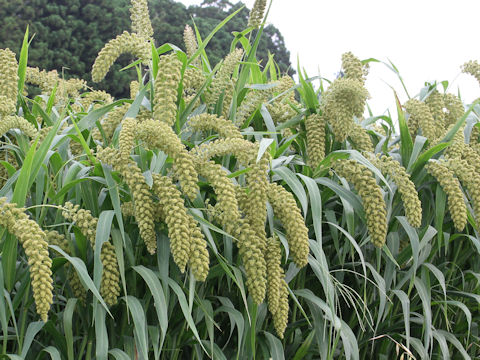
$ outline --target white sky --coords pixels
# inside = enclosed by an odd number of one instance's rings
[[[297,54],[301,64],[310,76],[320,75],[333,80],[340,69],[342,52],[352,51],[360,59],[374,58],[387,62],[389,58],[400,71],[410,96],[416,96],[426,81],[439,81],[448,80],[450,84],[448,91],[456,94],[459,88],[464,101],[469,103],[480,96],[480,87],[474,78],[461,72],[460,65],[469,60],[480,60],[479,44],[480,0],[404,0],[400,1],[382,0],[274,0],[267,21],[278,28],[284,37],[286,47],[290,50],[292,66],[297,67]],[[406,95],[396,75],[381,63],[371,63],[366,85],[372,98],[369,103],[375,115],[380,115],[388,108],[394,111],[394,99],[392,91],[386,83],[390,84],[397,92],[402,102],[406,101]],[[200,4],[203,0],[179,0],[187,5]],[[247,7],[251,8],[255,0],[243,0]],[[238,1],[230,0],[233,4]]]

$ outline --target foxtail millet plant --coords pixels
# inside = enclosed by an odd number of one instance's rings
[[[45,233],[34,220],[30,220],[24,209],[18,208],[15,204],[7,202],[7,198],[3,197],[0,200],[0,225],[17,238],[24,250],[28,261],[32,289],[36,307],[36,312],[45,323],[48,318],[48,313],[53,302],[53,283],[51,267],[52,261],[48,253],[48,245]]]

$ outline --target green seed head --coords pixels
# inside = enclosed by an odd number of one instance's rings
[[[368,94],[367,90],[363,86],[362,82],[355,79],[347,78],[339,78],[332,83],[325,93],[322,102],[322,109],[326,120],[330,125],[337,141],[342,142],[352,133],[354,126],[354,116],[358,117],[362,116]]]
[[[445,126],[447,127],[456,123],[458,119],[462,117],[465,113],[465,109],[463,104],[461,100],[456,96],[452,94],[448,93],[444,96],[445,109],[446,107],[445,122]]]
[[[419,128],[422,130],[422,135],[431,141],[435,140],[437,136],[437,131],[434,119],[430,111],[428,106],[424,103],[416,99],[409,99],[405,104],[405,108],[412,118],[414,123],[418,123]],[[409,118],[409,122],[411,121]]]
[[[217,102],[223,92],[228,88],[231,83],[230,80],[233,73],[236,67],[240,61],[243,56],[243,50],[238,48],[226,56],[221,66],[212,82],[207,90],[205,94],[206,103],[209,105],[214,104]]]
[[[306,130],[307,144],[308,164],[312,169],[316,169],[325,156],[325,127],[326,125],[324,117],[318,114],[312,114],[305,119],[305,126]]]
[[[250,12],[247,27],[252,27],[258,29],[260,26],[263,20],[265,10],[267,2],[267,0],[256,0]]]
[[[281,260],[282,256],[279,239],[274,238],[267,238],[267,250],[265,253],[265,257],[267,273],[267,287],[268,309],[272,315],[276,314],[279,309],[280,291],[284,274],[281,265]]]
[[[349,135],[349,139],[353,144],[355,149],[361,152],[374,152],[374,147],[370,136],[364,128],[358,123],[354,123],[352,127],[352,131]]]
[[[184,31],[183,38],[186,49],[186,51],[188,58],[191,58],[195,53],[198,49],[198,45],[195,34],[192,28],[188,25],[186,25]]]
[[[30,275],[32,290],[37,312],[45,323],[48,318],[48,312],[53,302],[53,283],[51,267],[52,261],[48,253],[48,245],[46,235],[35,221],[29,219],[25,213],[25,209],[17,208],[16,204],[8,203],[6,198],[0,198],[0,226],[6,228],[8,232],[14,235],[22,246],[26,255],[30,269]]]
[[[170,126],[174,124],[176,120],[177,106],[177,90],[181,77],[182,64],[175,54],[171,54],[162,56],[159,60],[157,77],[155,78],[154,89],[155,95],[153,112],[155,120],[164,122]]]
[[[455,228],[459,231],[463,230],[467,221],[467,212],[466,205],[464,201],[463,193],[460,184],[453,171],[449,169],[443,161],[430,161],[426,166],[427,172],[435,178],[447,195],[448,202],[448,206]]]
[[[137,130],[137,138],[146,142],[148,147],[160,149],[174,160],[173,168],[175,175],[180,181],[182,187],[182,191],[191,199],[195,199],[199,190],[197,182],[198,178],[194,165],[193,156],[186,149],[179,138],[169,125],[161,121],[147,120],[138,125]]]
[[[122,161],[128,162],[130,158],[130,154],[135,142],[137,123],[134,118],[127,118],[122,121],[122,126],[119,137],[119,156],[124,160]]]
[[[347,181],[353,184],[357,192],[360,196],[365,210],[367,222],[367,227],[373,244],[377,247],[382,247],[385,242],[387,230],[386,206],[383,197],[381,189],[376,182],[372,172],[364,165],[359,163],[354,160],[338,160],[332,165],[338,176],[344,177]]]
[[[473,60],[466,62],[462,67],[462,72],[472,75],[480,84],[480,65],[477,60],[471,61]]]
[[[103,80],[113,63],[117,60],[119,56],[125,53],[131,54],[146,63],[151,57],[151,46],[149,41],[142,36],[135,33],[131,34],[125,31],[114,39],[110,40],[102,49],[99,53],[93,65],[92,72],[92,80],[95,82],[99,82]]]
[[[0,136],[3,136],[7,132],[12,129],[19,129],[29,137],[34,139],[38,133],[35,127],[28,121],[22,117],[14,115],[10,115],[2,118],[0,125]]]
[[[413,182],[410,180],[410,176],[406,171],[406,170],[400,163],[389,156],[383,155],[375,157],[370,155],[369,159],[374,165],[380,169],[382,173],[388,175],[393,181],[396,184],[404,205],[406,216],[410,224],[414,227],[420,227],[422,219],[422,208],[421,203],[418,197],[418,193]]]
[[[17,100],[18,72],[18,64],[14,53],[8,49],[0,49],[0,116],[14,113]]]
[[[436,90],[434,90],[425,101],[435,121],[435,124],[437,128],[437,135],[438,137],[442,136],[445,130],[445,105],[444,96]]]
[[[365,73],[364,68],[360,60],[350,52],[342,54],[342,67],[344,74],[345,78],[353,79],[359,81],[363,84],[365,83]]]
[[[227,120],[223,117],[219,117],[212,114],[205,113],[198,115],[194,116],[190,119],[188,124],[193,131],[208,131],[212,130],[219,134],[220,137],[227,138],[234,138],[243,139],[239,129],[229,120]]]
[[[153,30],[150,19],[147,0],[131,0],[132,7],[130,9],[130,17],[132,25],[132,32],[137,34],[141,37],[148,39],[153,37]]]
[[[450,159],[444,163],[457,177],[466,188],[471,199],[472,199],[475,216],[477,224],[480,224],[480,174],[476,170],[474,166],[470,165],[467,161],[459,159]]]
[[[159,204],[163,209],[165,216],[164,220],[168,227],[168,232],[170,239],[170,247],[173,258],[182,273],[184,272],[191,255],[192,223],[189,218],[180,192],[172,182],[171,178],[155,174],[154,177],[153,191],[159,200]]]
[[[273,209],[274,213],[281,222],[286,232],[287,239],[293,258],[293,260],[298,267],[303,267],[308,263],[309,245],[308,229],[305,224],[303,217],[292,194],[281,186],[271,182],[268,187],[267,194],[268,200]]]
[[[106,241],[108,242],[103,243],[100,256],[103,267],[103,271],[101,281],[100,293],[103,298],[108,306],[112,306],[116,304],[118,297],[120,294],[120,275],[116,256],[114,247],[110,241]]]

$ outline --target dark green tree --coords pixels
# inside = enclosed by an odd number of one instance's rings
[[[112,0],[108,1],[88,0],[78,0],[60,1],[38,0],[25,1],[19,0],[0,0],[0,18],[3,19],[0,28],[0,48],[8,47],[18,54],[25,30],[28,24],[30,34],[35,34],[29,50],[29,66],[36,66],[42,69],[50,70],[55,69],[67,77],[74,76],[90,80],[90,70],[96,55],[106,42],[129,27],[128,0]],[[114,95],[122,95],[128,88],[128,79],[131,75],[118,72],[121,62],[115,65],[115,71],[111,71],[102,85]],[[129,64],[124,59],[123,64]],[[108,86],[104,84],[116,84]]]

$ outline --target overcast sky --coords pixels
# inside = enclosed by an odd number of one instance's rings
[[[382,0],[274,0],[267,22],[276,26],[284,36],[286,47],[290,50],[292,65],[296,68],[298,55],[302,67],[306,69],[309,76],[321,75],[332,80],[340,69],[342,52],[351,51],[361,59],[374,58],[387,62],[389,58],[400,71],[410,96],[416,96],[426,81],[439,81],[448,80],[450,84],[448,91],[456,94],[459,88],[464,101],[469,103],[480,96],[480,87],[473,77],[461,73],[460,66],[468,60],[480,60],[479,42],[480,36],[480,0],[458,0],[454,1],[438,0],[404,0],[400,1]],[[397,77],[384,64],[372,63],[366,85],[372,98],[369,103],[376,115],[382,114],[388,107],[392,108],[394,104],[393,94],[389,85],[396,89],[402,102],[406,100],[406,96]],[[200,4],[203,0],[179,0],[187,5]],[[255,0],[243,0],[247,7],[251,8]],[[235,4],[237,0],[229,0]]]

